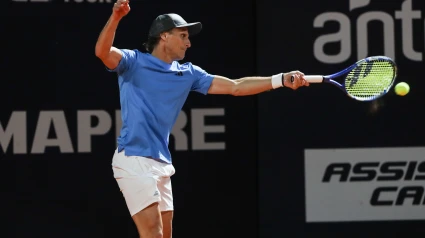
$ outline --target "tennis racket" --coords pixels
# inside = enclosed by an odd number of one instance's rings
[[[385,95],[392,87],[397,75],[397,67],[395,62],[391,58],[384,56],[371,56],[358,61],[350,66],[334,74],[328,75],[305,75],[304,78],[310,83],[329,83],[339,88],[350,97],[359,101],[371,101],[379,98]],[[291,77],[291,81],[293,82],[293,77]]]

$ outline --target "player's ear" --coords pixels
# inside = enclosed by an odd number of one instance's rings
[[[166,40],[167,36],[168,38],[168,33],[166,32],[162,33],[161,32],[160,36],[162,40]]]
[[[161,37],[162,40],[165,40],[167,37],[166,33],[167,34],[166,32],[162,33],[158,36]]]

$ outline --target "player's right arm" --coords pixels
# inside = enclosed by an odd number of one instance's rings
[[[112,69],[116,68],[122,58],[122,54],[120,50],[112,46],[114,39],[116,30],[121,19],[130,12],[129,0],[116,0],[118,1],[114,4],[113,11],[108,21],[101,32],[98,38],[95,49],[95,54],[104,64],[107,68]]]

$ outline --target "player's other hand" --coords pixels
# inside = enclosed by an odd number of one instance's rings
[[[298,89],[300,87],[305,86],[309,86],[309,82],[304,78],[304,73],[301,72],[297,70],[298,71],[292,71],[284,74],[284,86],[287,87],[288,87],[294,90]],[[293,78],[293,80],[290,79]]]
[[[112,15],[114,19],[119,20],[120,20],[129,13],[130,9],[129,2],[129,0],[117,0],[113,7],[113,11]]]

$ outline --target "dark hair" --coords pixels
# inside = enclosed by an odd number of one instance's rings
[[[148,37],[148,39],[143,45],[145,48],[147,52],[152,53],[155,47],[156,47],[160,40],[160,36],[156,36],[154,37]],[[170,29],[170,30],[164,32],[172,33],[172,30],[174,29]]]
[[[148,39],[143,45],[145,48],[147,52],[152,53],[152,52],[158,43],[159,43],[160,37],[149,37]]]

